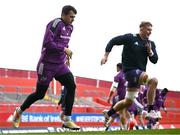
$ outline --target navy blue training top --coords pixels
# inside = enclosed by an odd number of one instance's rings
[[[125,72],[129,70],[138,69],[143,70],[141,71],[146,71],[147,59],[149,58],[150,61],[155,64],[158,60],[158,56],[156,51],[156,47],[154,42],[149,40],[142,40],[139,34],[134,34],[128,33],[130,34],[127,34],[115,37],[110,40],[105,49],[106,52],[110,52],[112,49],[114,45],[123,45],[122,58],[123,71]],[[145,46],[145,45],[148,41],[149,42],[151,43],[151,47],[153,52],[153,56],[149,56],[148,55],[147,49]]]

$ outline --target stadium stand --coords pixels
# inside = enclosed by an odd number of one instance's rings
[[[0,119],[1,123],[0,126],[10,126],[6,123],[5,119],[14,111],[15,107],[19,106],[27,96],[27,95],[35,90],[36,80],[37,76],[35,71],[31,71],[21,70],[10,69],[0,68]],[[90,113],[101,114],[103,110],[109,108],[110,104],[106,102],[105,98],[106,99],[108,95],[110,86],[112,82],[81,77],[76,76],[75,78],[77,85],[75,104],[74,103],[73,113],[86,113],[86,114]],[[60,108],[57,109],[57,104],[59,99],[61,84],[52,82],[44,99],[37,102],[28,109],[27,112],[35,112],[58,113],[60,112]],[[180,96],[180,92],[170,91],[167,96],[166,105],[168,113],[166,114],[162,112],[164,119],[162,119],[161,123],[168,124],[180,124],[180,100],[177,98]],[[91,125],[97,125],[92,122]],[[54,123],[55,126],[58,123]],[[117,125],[117,123],[114,124]],[[48,123],[44,124],[45,125]]]

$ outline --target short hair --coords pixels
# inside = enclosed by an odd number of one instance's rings
[[[70,11],[73,11],[75,15],[76,13],[77,15],[77,11],[73,6],[69,5],[67,5],[63,7],[62,10],[62,14],[67,15],[68,15]]]
[[[163,92],[164,91],[168,92],[169,90],[167,88],[163,88]]]
[[[122,63],[118,63],[116,66],[121,69],[122,69]]]
[[[151,22],[147,21],[142,21],[139,26],[139,28],[146,26],[151,26],[152,27],[153,26]]]
[[[161,92],[161,95],[165,96],[169,91],[167,88],[163,88]]]

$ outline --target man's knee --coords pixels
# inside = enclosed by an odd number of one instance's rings
[[[155,88],[158,84],[158,82],[157,78],[150,78],[144,71],[140,76],[139,80],[140,84],[144,84],[153,85]]]
[[[158,83],[158,82],[157,78],[151,78],[150,80],[149,78],[148,85],[150,85],[156,87],[157,87]]]
[[[141,84],[147,84],[149,76],[148,78],[148,75],[144,72],[140,75],[139,82]]]
[[[125,100],[125,106],[128,107],[132,105],[133,103],[133,99],[127,98]]]

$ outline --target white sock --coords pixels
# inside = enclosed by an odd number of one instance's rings
[[[71,116],[68,116],[64,115],[64,121],[70,121],[71,120]]]
[[[123,126],[122,124],[122,128],[123,130],[127,130],[127,124],[124,124]]]
[[[22,111],[20,107],[17,107],[16,111],[21,115],[23,111]]]

